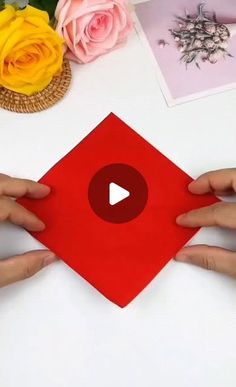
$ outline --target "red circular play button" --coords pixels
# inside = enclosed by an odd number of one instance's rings
[[[137,217],[144,209],[146,205],[148,197],[148,189],[147,184],[142,175],[134,168],[125,164],[112,164],[104,167],[95,174],[90,183],[88,191],[88,196],[89,202],[94,212],[101,218],[106,221],[114,223],[122,223],[130,221]]]

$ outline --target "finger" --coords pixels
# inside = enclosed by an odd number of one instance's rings
[[[39,251],[34,251],[21,255],[12,257],[8,259],[0,260],[0,287],[2,287],[27,278],[31,277],[43,268],[47,266],[56,260],[55,254],[49,251],[45,250]]]
[[[189,184],[189,189],[191,193],[198,194],[204,194],[212,192],[220,196],[231,194],[236,192],[236,167],[231,169],[226,169],[215,171],[209,172],[201,176],[196,180]]]
[[[8,220],[16,225],[23,227],[29,231],[40,231],[44,230],[45,226],[44,223],[40,220],[32,213],[11,199],[6,197],[0,197],[0,222]]]
[[[185,214],[180,215],[176,220],[177,224],[186,227],[207,227],[214,226],[223,227],[231,229],[236,229],[236,203],[226,203],[222,202],[210,206],[191,211]]]
[[[236,193],[232,190],[227,190],[229,191],[215,191],[214,194],[215,196],[222,197],[228,197],[233,195]]]
[[[12,178],[6,175],[0,174],[0,195],[15,197],[21,197],[26,196],[33,199],[38,199],[46,197],[50,192],[50,188],[49,187],[42,184],[37,183],[33,181],[24,179]]]
[[[199,245],[197,246],[189,247],[185,248],[179,252],[176,256],[176,260],[182,262],[190,263],[201,267],[205,269],[212,270],[217,272],[226,274],[236,278],[236,252],[231,251],[216,247],[211,247],[203,245]]]

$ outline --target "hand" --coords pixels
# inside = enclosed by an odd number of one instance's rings
[[[177,254],[176,259],[178,261],[191,263],[206,269],[212,270],[232,276],[236,278],[236,253],[228,250],[216,247],[211,247],[203,245],[199,245],[197,246],[187,247],[183,249]],[[186,227],[199,227],[203,226],[207,227],[214,226],[222,227],[236,230],[236,203],[229,203],[221,202],[211,206],[188,212],[188,213],[181,215],[177,218],[177,224]],[[218,196],[227,196],[235,194],[236,190],[236,169],[227,169],[207,173],[201,176],[189,185],[189,190],[191,193],[199,195],[211,192]]]
[[[17,203],[12,198],[16,198],[26,196],[33,199],[40,199],[45,197],[50,193],[50,188],[41,184],[28,180],[15,179],[0,173],[0,221],[9,221],[15,224],[23,227],[29,231],[40,231],[44,230],[45,226],[43,222],[39,220],[36,216]],[[40,250],[2,260],[0,260],[0,287],[2,287],[23,279],[30,277],[44,267],[56,260],[55,256],[52,252],[45,250]]]

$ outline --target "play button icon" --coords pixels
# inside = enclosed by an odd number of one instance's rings
[[[134,168],[126,164],[110,164],[100,169],[93,177],[90,182],[88,190],[88,197],[90,205],[95,214],[104,220],[113,223],[124,223],[132,220],[141,214],[146,205],[148,197],[148,189],[146,181],[140,173]]]
[[[109,184],[109,204],[111,205],[115,205],[125,199],[130,196],[130,192],[120,186],[113,182]]]

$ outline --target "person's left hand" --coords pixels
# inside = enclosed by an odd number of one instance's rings
[[[44,223],[40,220],[32,213],[17,203],[13,198],[16,198],[26,196],[33,199],[40,199],[46,197],[50,192],[50,188],[46,186],[29,180],[17,179],[1,174],[0,175],[0,221],[9,221],[17,225],[21,226],[29,231],[42,231],[45,227]],[[46,266],[56,260],[55,254],[47,250],[40,250],[38,251],[33,251],[6,259],[0,260],[0,288],[20,280],[30,277]]]

